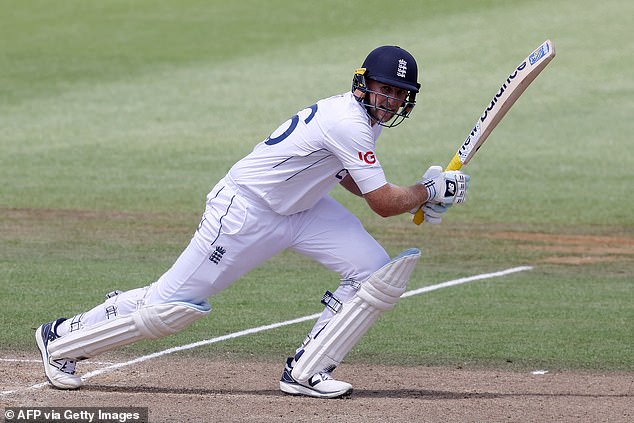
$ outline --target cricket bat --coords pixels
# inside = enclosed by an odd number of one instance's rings
[[[445,170],[459,170],[471,160],[481,146],[512,106],[531,83],[556,55],[554,45],[550,40],[546,40],[517,66],[504,82],[489,104],[485,109],[473,128]],[[424,212],[419,208],[413,219],[414,224],[420,225],[424,220]]]

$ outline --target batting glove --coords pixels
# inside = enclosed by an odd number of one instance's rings
[[[421,208],[424,213],[424,219],[429,223],[437,225],[441,223],[443,216],[451,206],[451,204],[447,205],[443,204],[425,203]]]
[[[421,182],[426,188],[428,192],[428,203],[439,203],[444,205],[458,203],[463,203],[466,199],[466,192],[469,186],[470,176],[458,171],[442,171],[442,167],[438,166],[431,166],[425,173]]]

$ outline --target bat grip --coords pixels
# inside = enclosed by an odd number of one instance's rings
[[[445,171],[456,170],[460,170],[463,165],[458,154],[456,153],[448,165],[445,169]],[[421,225],[424,221],[424,213],[420,207],[413,217],[413,222],[417,225]]]
[[[417,225],[421,225],[424,221],[424,213],[420,207],[415,214],[413,218],[413,223]]]

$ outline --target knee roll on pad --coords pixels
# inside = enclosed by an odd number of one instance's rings
[[[207,302],[200,305],[182,302],[174,302],[165,304],[143,305],[129,315],[121,316],[87,328],[76,331],[52,341],[48,345],[49,356],[53,358],[68,358],[78,360],[93,357],[104,352],[144,339],[154,339],[166,336],[177,332],[210,312],[211,308]]]
[[[295,357],[296,363],[292,371],[292,377],[300,382],[304,382],[317,373],[330,370],[339,365],[345,356],[373,324],[380,315],[386,311],[392,309],[406,289],[407,282],[421,255],[419,249],[409,249],[404,251],[370,276],[361,286],[359,290],[351,300],[344,303],[340,310],[316,336],[307,343],[302,351]]]

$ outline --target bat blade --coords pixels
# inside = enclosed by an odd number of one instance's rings
[[[517,66],[515,70],[509,75],[482,114],[458,151],[462,164],[466,165],[513,105],[526,89],[556,55],[554,45],[549,39],[543,43]]]
[[[525,90],[556,55],[554,44],[550,40],[546,40],[517,66],[510,74],[503,83],[481,115],[445,170],[459,170],[470,161],[490,134]],[[420,225],[424,220],[424,213],[420,208],[412,219],[415,224]]]

